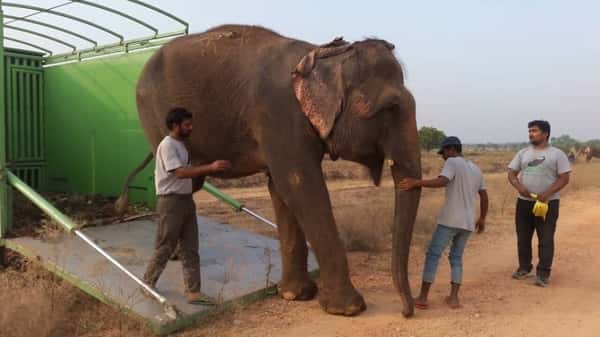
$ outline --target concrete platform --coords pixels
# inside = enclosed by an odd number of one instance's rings
[[[157,290],[180,311],[180,317],[175,320],[169,319],[157,302],[142,295],[137,284],[76,236],[65,234],[51,240],[43,241],[30,238],[15,238],[6,241],[7,246],[41,263],[50,271],[54,272],[93,296],[147,322],[156,334],[166,334],[191,324],[212,311],[218,310],[232,301],[250,301],[260,298],[268,293],[267,289],[274,286],[281,278],[281,261],[278,241],[215,222],[208,218],[198,216],[199,228],[202,286],[203,292],[216,299],[222,304],[217,307],[190,305],[185,302],[182,272],[180,261],[170,261],[157,286]],[[153,244],[157,224],[151,221],[136,221],[127,223],[84,229],[83,232],[132,272],[141,278],[153,250]],[[312,253],[309,257],[309,271],[315,273],[319,267]]]

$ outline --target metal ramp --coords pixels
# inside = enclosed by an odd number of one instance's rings
[[[179,314],[176,319],[170,319],[157,301],[142,294],[139,286],[83,241],[75,236],[65,232],[54,238],[44,241],[27,237],[7,239],[6,246],[42,264],[49,270],[61,276],[87,293],[146,323],[155,334],[166,334],[191,324],[197,320],[236,301],[249,302],[273,293],[275,285],[281,278],[281,261],[278,240],[258,235],[223,224],[217,224],[209,218],[198,216],[199,227],[202,291],[220,302],[216,307],[191,305],[185,301],[181,261],[170,261],[158,283],[157,290],[172,304],[176,307]],[[81,230],[90,238],[134,274],[141,278],[152,253],[157,223],[145,220],[122,224],[88,228]],[[309,271],[315,274],[318,268],[314,255],[309,254]]]

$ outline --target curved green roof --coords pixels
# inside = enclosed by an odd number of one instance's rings
[[[50,7],[41,7],[15,1],[0,1],[3,14],[3,40],[22,45],[24,50],[41,53],[44,57],[46,65],[75,61],[79,60],[159,46],[169,39],[179,36],[188,34],[189,26],[187,22],[164,10],[139,0],[122,0],[138,8],[153,12],[169,20],[181,25],[181,30],[162,32],[154,25],[131,14],[102,4],[98,1],[80,0],[72,0]],[[125,34],[102,25],[91,18],[85,18],[69,12],[68,6],[75,3],[88,8],[94,11],[114,14],[127,24],[135,25],[146,30],[150,34],[134,39],[125,39]],[[88,33],[75,31],[67,24],[60,25],[54,22],[53,18],[60,18],[64,22],[75,23],[79,25],[109,36],[114,42],[100,44],[96,38]],[[48,41],[70,49],[67,53],[32,40]],[[56,32],[68,35],[77,42],[69,41],[56,36]],[[12,12],[26,10],[30,12],[26,15],[17,15]],[[34,17],[43,13],[43,18]],[[11,25],[17,21],[19,25]]]

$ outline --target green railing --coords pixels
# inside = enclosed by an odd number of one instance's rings
[[[0,0],[0,246],[2,245],[1,241],[8,230],[8,225],[11,220],[12,204],[9,197],[9,190],[6,174],[7,170],[6,163],[6,159],[7,127],[5,122],[6,118],[5,101],[5,66],[3,40],[4,40],[3,27],[2,23],[4,19],[1,5],[3,0]],[[2,254],[0,254],[0,258],[2,258]]]
[[[5,170],[8,184],[24,195],[33,203],[37,206],[46,214],[64,228],[67,232],[71,232],[78,227],[70,218],[57,209],[39,194],[18,177],[8,170]]]

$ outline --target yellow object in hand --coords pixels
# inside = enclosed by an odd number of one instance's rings
[[[537,194],[531,193],[531,197],[536,200],[536,201],[532,210],[533,214],[537,217],[542,217],[545,221],[548,210],[548,204],[544,202],[537,200],[538,197]]]

